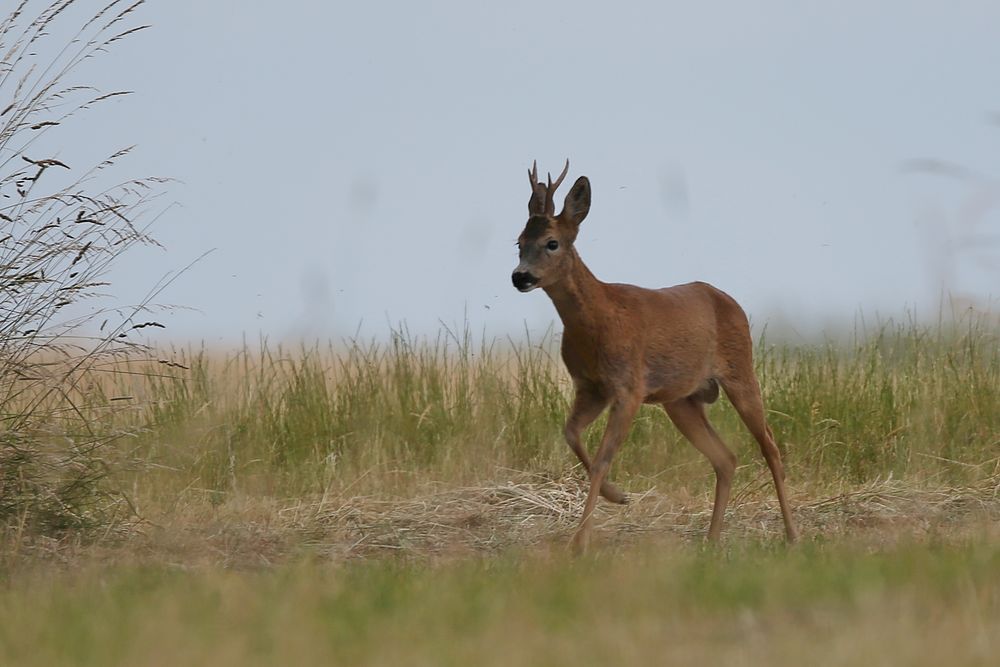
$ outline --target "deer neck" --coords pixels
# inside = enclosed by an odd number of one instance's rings
[[[564,278],[544,288],[544,290],[553,302],[565,328],[570,331],[580,327],[592,328],[598,322],[604,299],[603,284],[598,280],[584,263],[577,252],[573,248],[570,269]]]

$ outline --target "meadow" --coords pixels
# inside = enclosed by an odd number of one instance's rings
[[[760,335],[755,359],[769,416],[785,457],[794,512],[804,540],[786,546],[769,474],[752,439],[723,398],[711,408],[711,419],[741,460],[721,545],[705,546],[714,478],[709,464],[678,434],[659,408],[644,407],[611,473],[632,496],[626,507],[600,503],[594,553],[574,560],[565,549],[584,502],[584,476],[561,436],[571,390],[552,335],[535,342],[492,341],[448,329],[429,339],[393,330],[384,342],[354,341],[288,348],[261,341],[230,353],[178,348],[110,356],[74,376],[72,391],[45,397],[44,421],[30,424],[41,452],[88,443],[89,467],[51,466],[37,475],[67,475],[57,502],[24,502],[7,512],[0,559],[0,663],[9,664],[260,664],[299,662],[343,664],[446,664],[685,663],[704,660],[729,664],[992,664],[1000,633],[1000,347],[992,321],[970,315],[932,325],[888,321],[845,338],[815,343],[775,343]],[[602,432],[600,422],[587,433],[592,448]],[[28,392],[8,401],[35,402]]]
[[[0,231],[0,665],[513,664],[995,664],[1000,644],[1000,328],[995,318],[968,312],[944,315],[935,323],[887,320],[821,341],[784,342],[758,330],[755,361],[770,421],[782,450],[800,543],[786,546],[770,478],[755,445],[724,398],[710,408],[711,419],[741,461],[721,544],[705,545],[714,480],[710,465],[682,439],[659,408],[643,407],[612,469],[612,478],[631,495],[627,507],[598,504],[592,552],[573,559],[566,546],[583,510],[585,479],[561,435],[571,390],[558,356],[558,335],[512,341],[446,329],[428,338],[398,328],[375,340],[287,346],[260,339],[231,350],[143,345],[144,334],[162,328],[155,306],[178,272],[153,283],[141,301],[126,307],[112,298],[111,269],[130,248],[159,244],[150,234],[171,180],[122,172],[135,140],[83,131],[74,121],[128,97],[128,88],[97,89],[89,83],[95,61],[147,29],[140,2],[79,3],[72,0],[22,0],[0,19]],[[586,435],[592,449],[601,435],[601,419]],[[87,150],[70,149],[81,135],[89,139]]]

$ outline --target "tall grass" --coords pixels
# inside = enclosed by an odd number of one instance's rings
[[[0,527],[54,534],[70,529],[109,525],[124,512],[121,496],[106,484],[111,442],[123,434],[106,430],[104,420],[90,421],[89,384],[99,365],[137,350],[130,332],[158,324],[142,320],[147,304],[111,310],[101,298],[108,285],[105,274],[117,259],[135,245],[155,243],[140,221],[158,194],[162,178],[118,180],[117,165],[132,149],[118,145],[100,162],[80,168],[77,153],[63,151],[76,118],[128,93],[124,91],[101,91],[82,83],[78,77],[86,64],[145,27],[129,24],[141,2],[106,2],[89,11],[72,0],[46,1],[20,0],[0,22]]]
[[[623,664],[712,662],[794,664],[987,664],[996,654],[1000,614],[996,494],[1000,476],[1000,355],[995,324],[974,318],[955,325],[887,324],[850,340],[798,345],[758,343],[756,361],[773,427],[784,447],[795,507],[808,538],[793,550],[779,546],[780,521],[763,503],[739,501],[747,485],[771,483],[754,445],[723,398],[712,407],[712,417],[748,469],[739,470],[723,546],[705,550],[686,538],[704,535],[712,473],[707,463],[677,435],[657,407],[642,410],[614,473],[635,491],[655,485],[698,491],[698,500],[645,493],[628,508],[599,506],[619,518],[615,535],[589,558],[568,560],[562,547],[583,502],[566,476],[574,462],[560,435],[571,392],[552,337],[532,345],[489,344],[447,331],[430,339],[395,330],[387,340],[288,348],[261,343],[228,353],[172,350],[158,357],[109,361],[85,382],[82,419],[105,432],[128,432],[106,459],[150,523],[119,551],[84,551],[68,575],[0,549],[0,661],[27,664],[340,662],[374,664],[520,664],[612,661]],[[505,466],[559,478],[534,484],[504,484]],[[420,493],[429,482],[445,488]]]
[[[134,409],[115,417],[142,434],[131,440],[129,454],[172,471],[164,476],[222,495],[233,492],[291,495],[361,484],[357,489],[390,494],[415,479],[459,483],[494,477],[504,467],[560,477],[575,463],[561,436],[572,390],[552,336],[536,344],[515,346],[474,342],[469,334],[420,338],[395,330],[386,343],[353,341],[341,346],[282,348],[263,343],[226,355],[202,351],[174,353],[184,368],[162,365],[119,377],[104,393],[132,397]],[[799,345],[758,343],[756,363],[770,420],[783,449],[792,484],[860,484],[892,476],[933,484],[961,484],[997,473],[1000,458],[1000,354],[996,331],[987,320],[970,319],[960,324],[889,324],[846,341]],[[651,484],[710,485],[711,469],[679,435],[658,406],[644,406],[616,462],[615,476],[644,489]],[[738,473],[744,481],[769,482],[755,443],[725,399],[711,408],[711,419],[751,472]],[[595,447],[603,424],[599,421],[587,434]]]
[[[766,348],[758,361],[773,422],[793,450],[796,467],[804,474],[821,475],[861,482],[875,475],[902,474],[935,475],[954,480],[996,470],[1000,452],[1000,339],[988,320],[969,316],[960,322],[924,327],[914,324],[889,324],[866,336],[857,336],[845,347],[831,342],[817,347]]]

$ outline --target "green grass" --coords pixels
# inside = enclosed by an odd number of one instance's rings
[[[395,331],[388,342],[290,349],[263,345],[227,353],[174,351],[170,364],[119,360],[77,384],[71,411],[49,406],[60,421],[35,426],[43,433],[80,432],[82,415],[96,435],[122,433],[104,464],[142,518],[131,530],[39,535],[25,525],[10,525],[0,536],[0,664],[455,664],[993,664],[1000,648],[1000,500],[1000,349],[995,325],[976,320],[959,325],[887,325],[849,340],[798,345],[758,343],[755,359],[769,418],[783,450],[794,511],[806,537],[801,545],[785,549],[768,473],[754,444],[724,398],[711,408],[711,418],[742,461],[720,550],[701,547],[714,480],[710,467],[655,407],[643,408],[613,469],[614,478],[641,495],[628,508],[599,504],[595,554],[571,560],[564,547],[578,517],[582,477],[561,436],[571,389],[551,339],[536,345],[483,344],[448,332],[430,340]],[[600,436],[600,422],[587,435],[592,447]]]
[[[445,332],[436,339],[420,339],[396,330],[387,344],[355,343],[345,347],[282,349],[263,345],[255,351],[247,347],[232,354],[178,353],[190,370],[160,368],[160,377],[121,378],[109,392],[139,397],[130,418],[141,435],[129,443],[138,458],[184,471],[184,482],[224,495],[237,492],[295,495],[355,484],[362,476],[383,490],[411,477],[465,483],[494,475],[498,466],[559,475],[573,462],[561,434],[572,391],[553,340],[515,347],[474,343],[470,336]],[[982,320],[956,325],[885,324],[872,334],[844,341],[799,345],[758,343],[756,364],[770,421],[783,450],[790,479],[819,484],[860,484],[890,476],[957,485],[995,473],[1000,459],[1000,353],[996,329]],[[707,469],[699,454],[680,437],[659,407],[644,405],[617,460],[615,474],[619,479],[679,484],[691,479],[691,470]],[[763,465],[757,447],[724,398],[711,408],[711,420],[745,464]],[[600,437],[602,420],[587,433],[592,448]],[[406,470],[393,481],[381,473]]]
[[[562,552],[514,552],[494,558],[451,561],[429,565],[396,560],[338,563],[309,560],[262,571],[199,570],[193,573],[161,568],[89,566],[53,577],[48,572],[19,574],[0,591],[0,663],[21,665],[208,664],[351,664],[393,665],[540,664],[666,664],[704,662],[727,664],[991,664],[1000,648],[1000,544],[981,536],[955,543],[903,544],[883,549],[871,545],[813,544],[790,550],[775,544],[742,544],[715,551],[674,544],[605,551],[581,560],[568,560]]]

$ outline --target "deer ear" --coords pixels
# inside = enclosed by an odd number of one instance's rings
[[[561,220],[577,227],[584,220],[588,213],[591,205],[591,189],[589,181],[586,176],[581,176],[576,181],[566,197],[563,210],[559,216]]]

